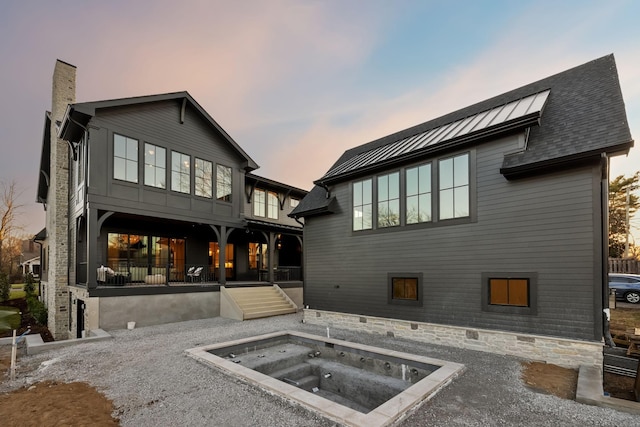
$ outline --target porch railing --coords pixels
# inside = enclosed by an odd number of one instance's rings
[[[187,264],[183,267],[163,266],[139,264],[120,264],[119,265],[98,267],[97,280],[99,285],[113,286],[136,285],[168,285],[172,283],[219,283],[219,269],[200,264]],[[278,282],[291,281],[302,281],[302,275],[301,266],[280,266],[274,270],[274,281]],[[267,269],[260,272],[259,281],[269,281]],[[227,273],[227,281],[232,281],[231,269]]]

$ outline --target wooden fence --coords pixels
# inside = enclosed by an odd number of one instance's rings
[[[640,274],[640,260],[631,259],[609,258],[609,273],[617,273],[636,274]]]

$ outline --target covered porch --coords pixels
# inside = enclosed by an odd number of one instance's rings
[[[268,284],[286,282],[302,282],[302,229],[268,222],[245,220],[236,224],[205,224],[111,212],[100,212],[92,225],[92,220],[79,222],[77,231],[75,280],[76,286],[85,286],[89,289],[108,288],[210,286],[240,283]]]

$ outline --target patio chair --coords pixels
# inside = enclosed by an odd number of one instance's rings
[[[191,267],[187,273],[190,282],[194,282],[196,279],[199,280],[202,272],[203,268],[202,266],[195,268],[192,272]]]

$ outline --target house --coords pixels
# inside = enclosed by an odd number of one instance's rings
[[[19,266],[21,275],[31,274],[36,280],[39,279],[40,271],[40,256],[34,257],[21,262]]]
[[[609,55],[459,110],[346,151],[320,179],[290,215],[304,221],[305,321],[329,326],[333,324],[434,343],[530,357],[570,366],[581,364],[601,365],[603,336],[607,336],[607,205],[609,157],[628,153],[633,145],[613,55]]]
[[[49,326],[56,339],[81,336],[89,330],[123,328],[131,321],[144,325],[217,316],[220,312],[220,287],[234,285],[267,285],[277,282],[292,299],[302,303],[302,222],[287,216],[307,191],[255,175],[258,165],[187,92],[180,92],[102,101],[77,103],[75,99],[76,67],[57,60],[53,79],[52,110],[45,115],[38,196],[46,211],[46,233],[41,233],[43,299],[49,308]]]

